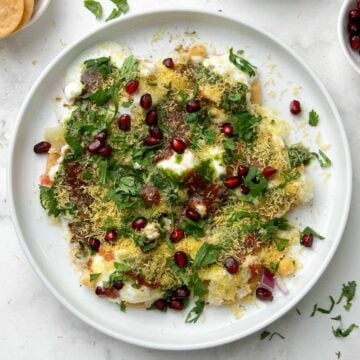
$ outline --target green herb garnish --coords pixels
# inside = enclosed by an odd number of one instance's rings
[[[286,148],[288,160],[290,167],[293,168],[297,167],[301,165],[308,165],[312,159],[312,155],[310,151],[305,147],[301,144],[296,144],[289,146]]]
[[[332,328],[333,333],[335,337],[347,337],[354,329],[358,328],[358,325],[354,324],[352,324],[346,329],[344,329],[340,327],[336,328],[337,329]]]
[[[188,323],[196,323],[198,320],[203,311],[206,304],[207,303],[203,300],[200,300],[200,299],[195,302],[195,306],[192,308],[186,317],[185,322]]]
[[[313,110],[311,110],[309,114],[309,124],[312,126],[317,126],[319,121],[319,115]]]
[[[356,291],[356,287],[357,285],[355,281],[351,281],[346,284],[343,284],[342,287],[342,292],[339,299],[338,298],[337,304],[339,304],[345,296],[346,300],[346,304],[344,306],[344,308],[348,311],[349,311],[352,305],[352,301],[355,296]]]
[[[98,1],[92,0],[84,0],[84,6],[96,16],[96,20],[97,19],[101,18],[103,13],[102,6]]]
[[[234,64],[237,68],[246,73],[251,77],[255,76],[256,74],[255,69],[256,71],[256,67],[249,62],[239,55],[243,55],[243,51],[237,51],[237,55],[233,52],[233,48],[231,48],[229,52],[229,61]]]
[[[317,311],[324,314],[330,314],[333,309],[335,305],[335,301],[332,296],[329,296],[331,303],[330,307],[328,308],[330,309],[326,309],[318,307],[317,306]]]
[[[313,229],[311,227],[307,226],[307,228],[306,226],[302,232],[301,231],[301,236],[306,235],[304,234],[308,235],[312,235],[317,238],[321,240],[325,239],[326,238],[322,236]]]
[[[208,243],[204,243],[200,248],[197,253],[194,260],[193,266],[195,269],[213,264],[217,261],[219,254],[219,253],[222,248],[221,246],[213,244]]]
[[[314,152],[312,154],[316,157],[319,162],[319,163],[322,168],[326,168],[330,167],[332,163],[331,161],[322,150],[319,150],[319,154],[318,154]]]
[[[93,281],[100,277],[102,274],[100,273],[92,273],[94,274],[90,274],[90,281]]]

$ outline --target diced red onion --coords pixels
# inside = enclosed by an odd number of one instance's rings
[[[283,281],[281,279],[277,278],[275,280],[276,287],[277,286],[282,293],[286,295],[289,291],[287,287]]]
[[[264,288],[272,292],[273,290],[275,281],[274,278],[273,274],[265,267],[264,266],[262,276],[261,278],[260,287]]]

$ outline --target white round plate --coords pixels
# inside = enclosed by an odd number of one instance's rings
[[[308,67],[288,48],[280,43],[272,36],[232,16],[189,10],[163,11],[131,16],[108,24],[67,49],[50,64],[33,87],[20,111],[12,145],[9,167],[9,197],[13,218],[17,233],[27,257],[40,277],[57,298],[73,313],[90,325],[111,336],[135,344],[152,348],[177,350],[207,348],[236,340],[253,333],[268,325],[292,308],[312,287],[328,265],[340,241],[347,219],[351,195],[351,162],[347,140],[339,114],[324,87]],[[54,99],[62,94],[65,73],[70,64],[82,53],[90,47],[108,40],[116,40],[129,47],[136,56],[169,56],[180,43],[202,42],[214,47],[220,52],[228,51],[229,46],[239,49],[244,49],[251,62],[259,68],[264,93],[265,103],[279,110],[280,116],[288,119],[294,130],[293,141],[304,140],[313,151],[318,151],[321,142],[331,144],[326,152],[334,164],[328,169],[321,169],[315,160],[307,170],[313,178],[315,189],[314,200],[310,205],[296,211],[290,218],[301,227],[311,226],[327,238],[322,241],[317,239],[313,249],[303,249],[299,256],[303,266],[288,283],[289,292],[286,296],[276,291],[274,302],[250,306],[239,319],[227,307],[207,309],[197,324],[184,324],[185,313],[169,311],[165,314],[159,312],[128,308],[125,313],[119,311],[118,307],[99,298],[86,288],[79,286],[77,276],[68,261],[68,245],[63,238],[63,230],[58,226],[51,224],[39,203],[37,188],[38,179],[45,167],[45,157],[36,155],[32,151],[33,145],[41,140],[46,127],[56,125],[60,107]],[[295,96],[301,100],[304,109],[302,117],[290,116],[289,103]],[[313,107],[321,117],[318,127],[310,127],[307,123],[307,114]]]

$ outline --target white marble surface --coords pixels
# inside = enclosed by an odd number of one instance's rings
[[[303,0],[299,1],[271,0],[182,0],[181,5],[201,7],[235,13],[275,34],[304,58],[325,84],[341,113],[350,142],[354,164],[354,180],[353,199],[350,216],[342,242],[330,266],[315,287],[298,306],[302,313],[301,317],[293,310],[268,328],[272,331],[277,331],[285,335],[286,339],[259,340],[259,333],[235,343],[213,349],[182,353],[163,352],[139,348],[113,339],[90,328],[67,311],[42,284],[28,263],[20,248],[10,219],[6,196],[6,165],[9,142],[18,110],[25,96],[44,67],[67,46],[83,36],[91,29],[101,26],[82,6],[82,1],[63,0],[59,1],[53,0],[46,14],[28,30],[10,39],[0,41],[0,237],[1,241],[0,262],[0,360],[35,359],[179,359],[187,358],[208,359],[337,359],[336,352],[341,351],[341,359],[360,359],[360,329],[356,330],[346,339],[334,338],[331,331],[332,321],[325,315],[309,318],[313,305],[318,302],[327,305],[327,294],[338,296],[342,282],[360,279],[360,243],[356,226],[360,213],[360,195],[359,188],[360,164],[358,159],[360,134],[359,117],[360,112],[359,91],[360,79],[349,66],[343,56],[336,37],[336,20],[342,0]],[[140,12],[144,9],[177,6],[180,1],[170,0],[129,0],[131,13]],[[345,314],[345,324],[360,322],[360,296],[356,297],[351,312]]]

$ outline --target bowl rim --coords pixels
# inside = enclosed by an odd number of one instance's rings
[[[103,25],[76,41],[61,52],[50,62],[35,82],[24,100],[17,117],[12,136],[7,167],[7,193],[12,221],[21,246],[28,260],[41,280],[57,299],[71,312],[88,325],[116,339],[135,345],[158,350],[195,350],[215,347],[235,341],[250,335],[262,329],[281,317],[294,307],[313,287],[324,272],[332,259],[342,238],[347,221],[351,203],[352,185],[352,165],[349,144],[341,118],[334,102],[323,84],[307,64],[287,45],[278,40],[276,36],[260,28],[255,24],[243,19],[237,15],[210,10],[199,9],[188,7],[181,7],[175,8],[168,7],[157,10],[151,10],[129,15]],[[13,198],[13,180],[14,156],[18,131],[23,115],[35,92],[43,80],[57,63],[68,53],[91,38],[95,34],[110,27],[114,27],[121,22],[130,22],[135,19],[150,15],[159,16],[165,19],[170,15],[174,14],[183,16],[196,14],[200,16],[213,16],[232,21],[251,28],[273,41],[288,52],[306,69],[316,84],[320,88],[334,115],[334,119],[339,127],[339,134],[344,145],[344,153],[347,164],[346,169],[346,178],[344,198],[344,211],[339,222],[338,231],[334,238],[336,239],[314,277],[307,284],[281,311],[239,335],[235,334],[215,341],[181,345],[177,346],[173,344],[165,345],[138,338],[128,337],[124,334],[120,334],[97,323],[77,309],[58,292],[35,261],[28,247],[20,226]]]
[[[345,23],[347,18],[347,14],[348,8],[350,3],[354,2],[354,0],[347,0],[343,2],[343,3],[340,10],[337,23],[337,29],[338,39],[344,55],[347,60],[353,69],[359,74],[360,74],[360,64],[357,64],[353,59],[350,54],[349,49],[345,40],[348,36],[348,34],[344,31],[346,28]]]

